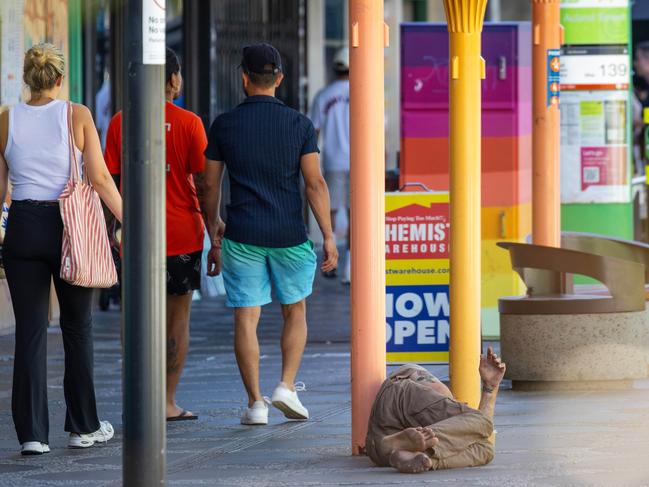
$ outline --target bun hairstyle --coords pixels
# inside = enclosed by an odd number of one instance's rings
[[[65,60],[62,51],[57,47],[49,43],[42,43],[33,46],[26,52],[24,61],[23,80],[33,93],[53,88],[60,77],[63,76],[65,69]]]

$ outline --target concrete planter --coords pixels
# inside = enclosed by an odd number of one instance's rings
[[[649,316],[645,310],[636,312],[560,315],[550,314],[538,315],[500,314],[501,340],[501,354],[507,365],[507,378],[512,380],[515,388],[524,389],[604,389],[629,387],[632,380],[649,377]]]

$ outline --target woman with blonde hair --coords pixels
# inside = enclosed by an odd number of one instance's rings
[[[90,111],[85,106],[58,100],[64,76],[64,57],[58,48],[50,44],[38,44],[28,50],[25,55],[23,78],[31,93],[30,101],[15,106],[0,115],[0,198],[3,202],[9,180],[12,186],[12,200],[3,247],[3,259],[16,321],[16,335],[12,401],[12,411],[22,455],[36,455],[49,452],[48,440],[49,428],[47,396],[46,352],[50,283],[53,278],[60,306],[60,322],[65,354],[64,394],[67,406],[65,428],[70,433],[69,448],[84,448],[108,441],[115,434],[109,422],[98,420],[93,379],[92,302],[93,289],[71,285],[60,278],[62,237],[63,227],[58,200],[70,177],[72,160],[81,161],[91,183],[101,198],[118,220],[122,219],[122,200],[103,160],[99,138]]]

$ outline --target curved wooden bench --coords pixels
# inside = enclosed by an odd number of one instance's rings
[[[645,267],[645,283],[649,283],[649,244],[641,242],[623,239],[605,235],[579,232],[562,232],[561,237],[561,244],[562,248],[584,252],[609,257],[613,257],[643,264]]]
[[[561,237],[561,244],[562,248],[580,251],[608,257],[614,257],[640,263],[645,266],[645,274],[644,278],[645,288],[645,300],[649,302],[649,244],[642,242],[616,238],[610,236],[590,233],[574,232],[562,232]],[[600,285],[579,285],[580,292],[599,294],[603,293]]]
[[[645,309],[645,296],[644,292],[645,268],[642,263],[573,250],[520,243],[502,242],[497,245],[509,251],[513,269],[519,274],[527,288],[527,296],[502,298],[499,302],[499,312],[509,314],[573,314],[606,313],[641,311]],[[568,278],[571,273],[590,277],[602,283],[608,291],[608,294],[579,294],[574,292],[571,282]]]
[[[506,375],[516,389],[534,390],[631,388],[633,379],[646,378],[649,374],[649,329],[647,322],[644,287],[646,270],[644,264],[636,259],[630,260],[601,254],[613,247],[619,256],[633,247],[614,244],[599,247],[601,253],[591,253],[568,249],[517,243],[498,243],[499,246],[509,251],[513,268],[522,278],[527,288],[527,296],[502,298],[499,302],[501,333],[501,353],[508,366]],[[572,285],[572,274],[588,276],[602,283],[602,292],[587,293],[575,292]],[[579,236],[572,240],[572,245],[599,245],[595,239],[586,239]]]

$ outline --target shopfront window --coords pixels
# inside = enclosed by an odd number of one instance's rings
[[[325,61],[327,69],[327,82],[333,81],[333,71],[329,68],[332,64],[336,51],[347,44],[348,0],[326,0],[325,5]]]

